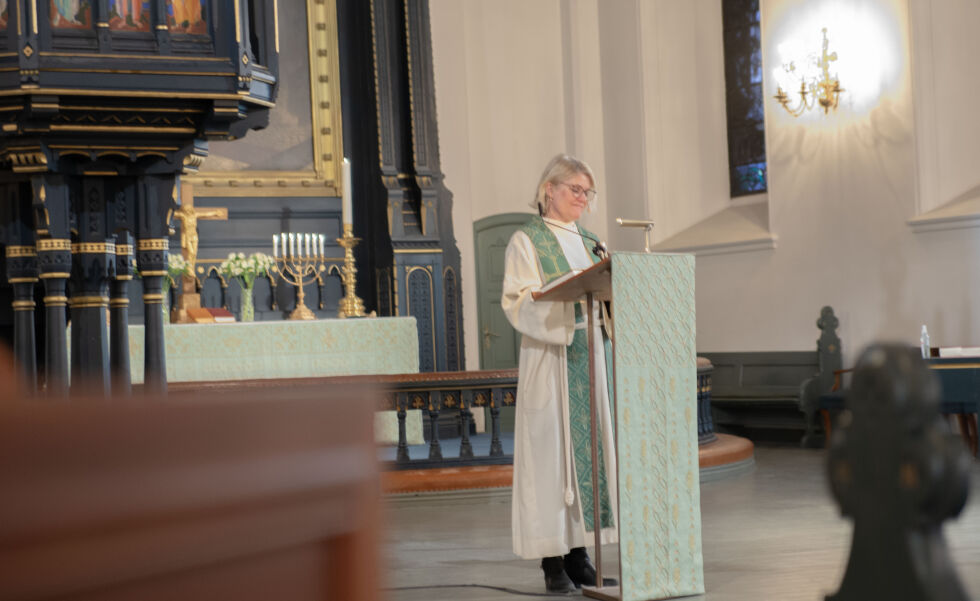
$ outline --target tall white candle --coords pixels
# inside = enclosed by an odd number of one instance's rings
[[[311,256],[311,234],[309,233],[304,234],[305,240],[305,245],[306,255],[307,257]]]
[[[290,251],[289,253],[290,257],[295,257],[295,237],[294,233],[289,233],[289,243]]]
[[[277,257],[278,255],[278,236],[279,235],[275,234],[272,236],[273,246],[273,257]]]
[[[324,244],[325,242],[325,236],[324,234],[320,234],[318,235],[319,243],[319,254],[321,258],[324,256],[324,252],[325,248]]]
[[[342,175],[342,220],[344,224],[352,224],[352,198],[350,161],[345,157],[343,161]]]

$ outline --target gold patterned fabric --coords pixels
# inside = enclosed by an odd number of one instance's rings
[[[274,321],[220,324],[177,324],[163,326],[166,347],[167,381],[174,382],[219,381],[246,379],[320,377],[341,375],[418,373],[418,345],[415,318],[346,319],[305,321]],[[130,326],[130,355],[133,384],[142,383],[144,364],[143,326]]]
[[[697,436],[694,277],[694,257],[690,255],[653,255],[637,253],[614,253],[612,257],[612,288],[615,319],[615,381],[617,416],[616,433],[619,475],[621,601],[639,601],[704,593]]]
[[[308,321],[275,321],[217,324],[172,324],[164,326],[165,346],[168,382],[187,382],[336,376],[347,375],[419,373],[417,328],[414,316],[394,318],[335,319]],[[132,324],[129,328],[131,376],[134,384],[142,383],[144,378],[144,327]],[[380,444],[397,444],[397,422],[394,410],[377,413],[375,424],[376,441]],[[423,444],[421,411],[409,409],[406,419],[407,443]]]

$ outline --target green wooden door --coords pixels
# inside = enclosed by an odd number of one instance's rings
[[[474,240],[475,244],[480,350],[480,368],[486,370],[516,368],[518,364],[520,341],[520,335],[511,327],[502,310],[500,304],[506,247],[512,234],[533,215],[526,213],[509,213],[484,218],[474,223]]]

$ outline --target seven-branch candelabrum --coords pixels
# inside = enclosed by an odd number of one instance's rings
[[[320,273],[325,271],[324,258],[325,235],[321,234],[307,233],[284,233],[273,236],[273,256],[275,260],[275,269],[287,283],[297,288],[296,308],[290,314],[289,319],[315,320],[316,316],[304,303],[304,286],[321,279]]]
[[[343,223],[343,236],[336,241],[345,249],[343,266],[341,270],[342,281],[345,291],[345,296],[339,303],[338,317],[361,317],[365,316],[363,301],[355,293],[356,280],[355,276],[356,271],[353,254],[353,248],[359,243],[360,239],[353,236],[351,223]]]

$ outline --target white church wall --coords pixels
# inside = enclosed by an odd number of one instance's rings
[[[656,220],[653,242],[662,240],[731,205],[728,170],[727,133],[721,3],[716,0],[673,0],[657,2],[640,2],[641,48],[643,85],[642,94],[644,120],[646,192],[648,218]]]
[[[762,4],[769,177],[768,224],[778,241],[775,249],[701,256],[697,260],[698,349],[705,351],[814,349],[820,306],[831,304],[839,316],[846,363],[869,341],[886,338],[916,343],[921,324],[928,324],[934,344],[980,344],[980,263],[980,229],[914,232],[907,220],[980,187],[980,121],[969,103],[980,91],[972,58],[980,54],[968,26],[980,8],[974,0],[899,0],[764,0]],[[624,0],[617,2],[430,0],[443,171],[455,198],[454,223],[463,258],[463,295],[468,369],[478,365],[472,222],[490,215],[525,210],[544,161],[561,147],[581,156],[597,168],[601,211],[586,218],[586,225],[610,239],[613,249],[642,249],[642,235],[612,226],[614,216],[657,219],[658,240],[729,207],[720,6],[713,0]],[[870,76],[841,81],[844,89],[866,92],[869,82],[879,86],[871,104],[845,96],[837,112],[792,119],[772,98],[776,39],[811,19],[819,22],[828,6],[850,10],[851,20],[872,15],[883,39],[875,43],[893,56],[885,82]],[[860,65],[879,55],[852,47],[826,24],[841,64],[858,55]]]
[[[473,223],[488,216],[513,212],[532,212],[531,203],[540,174],[548,160],[558,152],[570,152],[588,161],[596,174],[601,199],[604,195],[605,172],[602,145],[600,70],[596,26],[597,2],[502,0],[430,0],[430,13],[442,168],[446,176],[445,183],[454,195],[454,229],[461,254],[464,332],[467,369],[478,369],[479,361]],[[585,226],[606,238],[606,208],[600,203],[596,211],[582,219]]]
[[[786,350],[812,348],[818,332],[813,324],[822,304],[832,305],[838,313],[846,363],[854,359],[861,347],[876,339],[892,339],[917,344],[920,325],[928,324],[934,344],[976,344],[980,337],[980,315],[974,301],[978,292],[977,263],[980,238],[976,229],[914,233],[906,222],[916,212],[916,143],[910,68],[908,6],[904,0],[853,0],[848,3],[793,0],[768,0],[763,3],[763,59],[766,66],[767,149],[769,166],[769,204],[778,246],[772,251],[698,257],[698,348],[704,350]],[[844,100],[836,113],[792,118],[770,99],[775,92],[771,72],[782,37],[807,22],[817,28],[827,6],[844,11],[844,20],[873,18],[883,37],[875,42],[895,53],[896,63],[884,65],[875,76],[885,73],[872,103]],[[962,112],[936,116],[944,128],[954,128],[961,119],[967,130],[975,126],[978,117]],[[837,47],[841,65],[857,50],[841,40]],[[947,36],[955,31],[933,21],[936,35]],[[860,88],[845,79],[841,69],[842,87]],[[868,27],[860,31],[867,43]]]
[[[980,69],[975,61],[980,54],[980,37],[975,34],[976,23],[980,23],[980,3],[973,0],[918,0],[911,2],[913,75],[917,128],[918,182],[918,213],[923,214],[953,202],[980,197],[980,119],[975,118],[976,111],[975,100],[980,94]]]

